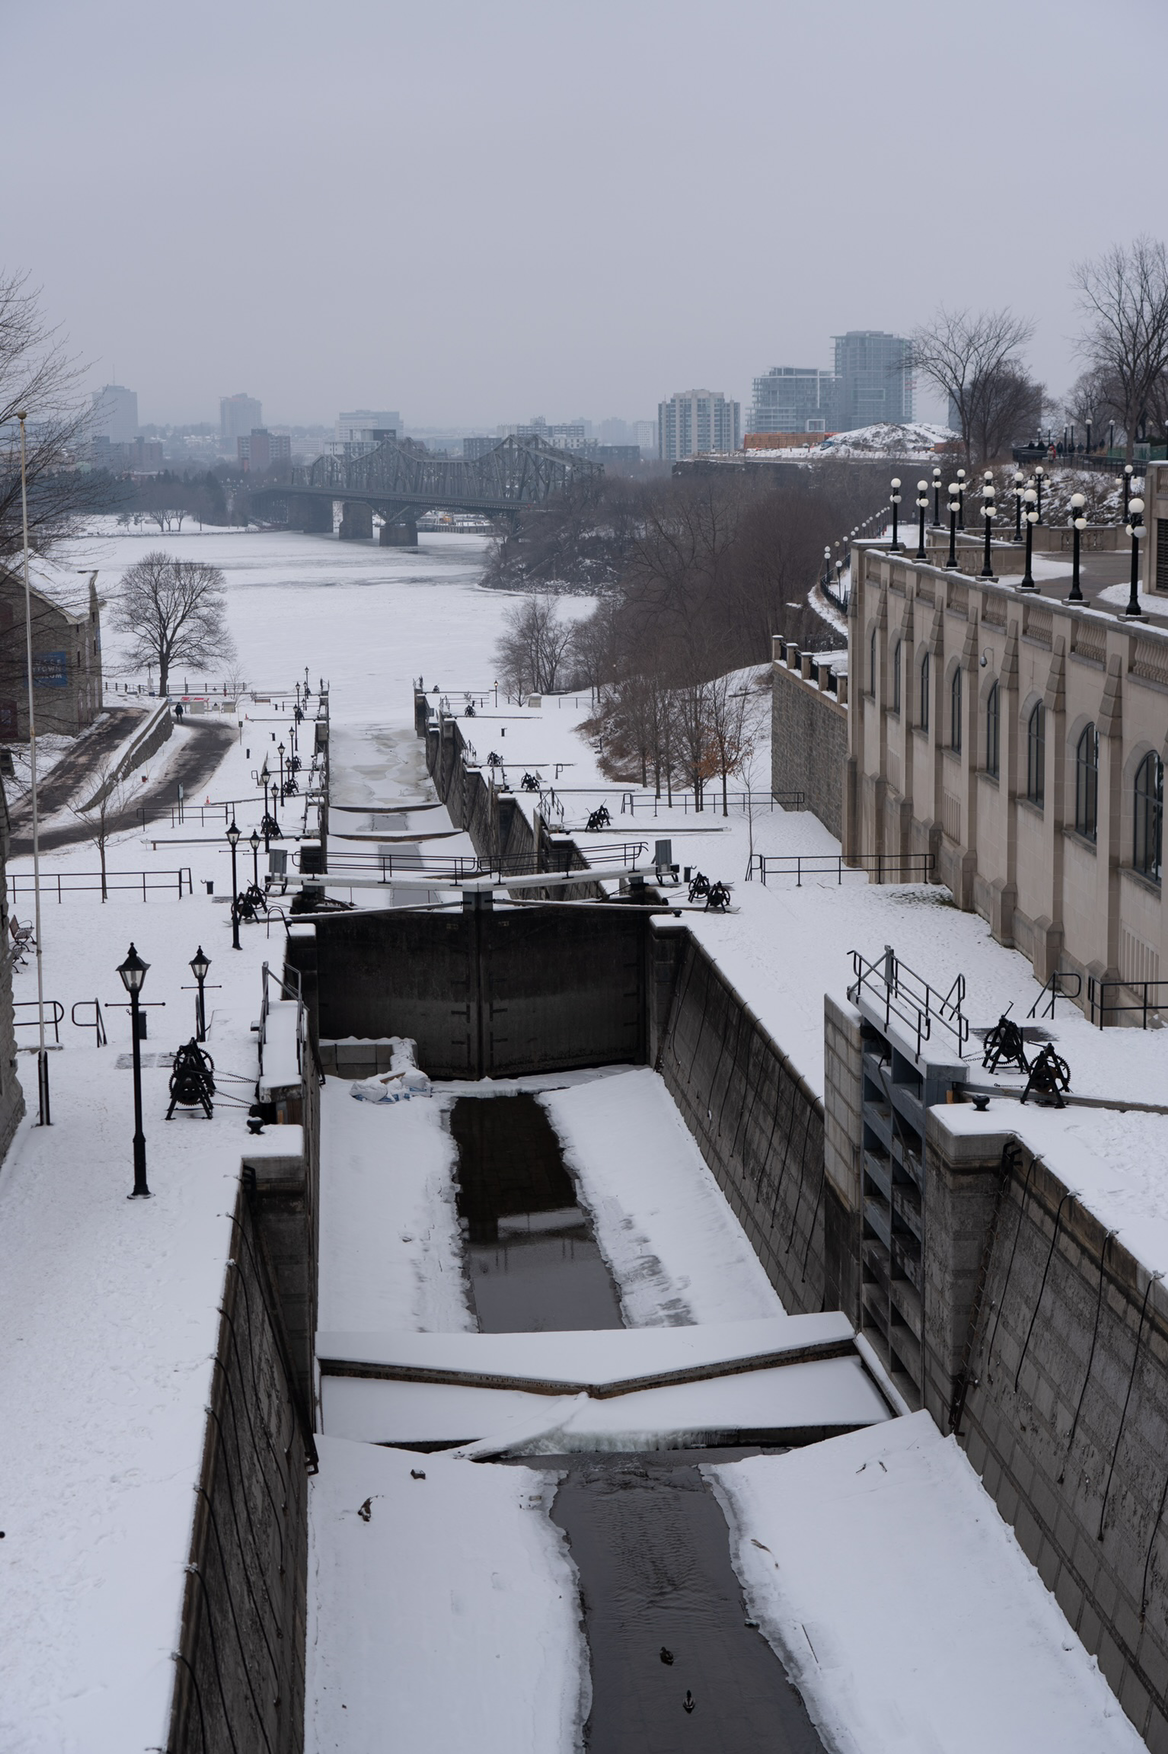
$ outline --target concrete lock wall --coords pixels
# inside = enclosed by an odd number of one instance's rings
[[[1168,1294],[1044,1163],[1004,1134],[970,1135],[949,1130],[935,1110],[929,1121],[930,1188],[941,1192],[930,1227],[948,1210],[953,1219],[935,1254],[927,1291],[938,1317],[930,1326],[929,1409],[943,1430],[959,1412],[958,1437],[1000,1510],[1152,1750],[1168,1750],[1168,1531],[1164,1516],[1168,1494]],[[945,1294],[946,1248],[957,1294]],[[987,1276],[979,1302],[976,1288],[983,1267]],[[969,1376],[962,1404],[962,1366]]]
[[[201,1473],[196,1498],[168,1741],[168,1754],[237,1754],[244,1748],[294,1754],[304,1746],[308,1474],[316,1466],[310,1419],[295,1391],[293,1370],[281,1327],[277,1295],[261,1231],[242,1190],[236,1208],[232,1259],[228,1261]]]
[[[689,931],[660,927],[652,933],[649,984],[651,1057],[789,1313],[804,1313],[825,1307],[823,1107],[775,1042]]]

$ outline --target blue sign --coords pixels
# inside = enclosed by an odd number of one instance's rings
[[[35,653],[33,657],[33,685],[38,688],[65,688],[68,684],[68,662],[67,653],[63,650]]]

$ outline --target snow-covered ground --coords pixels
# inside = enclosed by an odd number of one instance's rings
[[[730,1521],[735,1564],[752,1615],[785,1663],[829,1749],[835,1754],[1031,1754],[1138,1754],[1145,1746],[985,1492],[960,1448],[923,1412],[783,1455],[706,1468]]]

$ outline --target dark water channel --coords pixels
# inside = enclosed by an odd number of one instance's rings
[[[800,1696],[759,1630],[749,1623],[740,1588],[731,1565],[727,1530],[722,1511],[693,1463],[674,1455],[559,1458],[569,1469],[554,1501],[553,1518],[566,1533],[580,1577],[594,1699],[585,1733],[591,1754],[824,1754]],[[728,1452],[703,1452],[703,1460],[730,1460]]]
[[[621,1328],[620,1300],[563,1160],[559,1141],[543,1108],[531,1094],[460,1098],[452,1106],[449,1124],[458,1149],[457,1207],[464,1238],[466,1264],[479,1330],[485,1332],[558,1331]]]

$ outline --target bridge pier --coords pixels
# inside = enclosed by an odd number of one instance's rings
[[[396,522],[383,522],[380,528],[379,545],[391,547],[416,547],[418,543],[418,534],[416,521],[411,514]]]
[[[366,503],[358,501],[344,501],[339,536],[340,540],[367,540],[372,538],[372,508]]]
[[[293,501],[290,507],[289,525],[300,527],[304,533],[322,533],[331,535],[333,531],[333,502],[328,498],[306,497]]]

